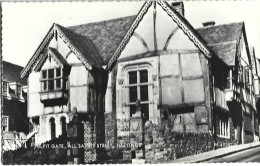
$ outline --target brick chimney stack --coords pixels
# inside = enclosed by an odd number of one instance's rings
[[[171,5],[173,8],[174,9],[178,12],[184,17],[184,6],[183,2],[174,2],[172,3],[171,4]]]
[[[203,25],[203,27],[211,27],[215,25],[215,22],[213,21],[210,21],[202,23]]]

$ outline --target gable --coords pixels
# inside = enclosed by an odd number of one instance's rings
[[[175,22],[177,25],[183,32],[189,39],[189,40],[193,42],[196,47],[201,50],[201,51],[205,56],[209,58],[211,56],[210,54],[210,50],[205,43],[205,42],[184,17],[181,16],[178,12],[171,8],[167,2],[160,1],[156,2],[150,2],[150,1],[145,3],[128,31],[109,62],[107,66],[107,70],[111,68],[114,62],[116,62],[119,57],[124,50],[127,46],[131,39],[133,35],[133,33],[136,33],[143,37],[147,44],[149,49],[154,50],[158,50],[158,46],[162,47],[163,44],[159,43],[158,45],[157,40],[157,36],[159,36],[159,38],[164,37],[155,34],[156,30],[157,27],[155,23],[157,18],[156,16],[157,8],[161,8],[159,9],[159,13],[161,9],[168,15],[166,16],[171,18],[171,22]],[[149,22],[147,24],[147,29],[149,32],[149,27],[154,30],[153,31],[151,35],[151,33],[144,30],[142,34],[139,34],[141,29],[144,24],[145,26],[145,22]],[[148,20],[152,20],[153,24],[152,28],[151,26],[151,22],[146,21]],[[150,39],[146,36],[148,32],[150,36]],[[167,40],[168,39],[164,39],[163,41]],[[166,15],[162,17],[163,19]],[[141,22],[144,20],[144,23]],[[175,29],[171,30],[172,31]]]
[[[58,24],[53,24],[41,43],[36,50],[34,54],[29,61],[22,71],[21,73],[21,77],[25,77],[24,76],[29,74],[35,66],[41,59],[45,57],[45,53],[55,35],[55,38],[59,37],[70,49],[76,56],[85,66],[87,69],[91,70],[92,68],[93,62],[91,58],[87,58],[87,56],[86,54],[91,53],[95,51],[91,50],[89,51],[91,52],[84,52],[87,47],[83,48],[84,47],[82,43],[87,40],[83,37],[79,35],[71,35],[74,34],[74,33],[67,30],[61,26],[57,25]],[[93,45],[90,45],[88,41],[89,47]],[[97,65],[97,67],[102,67],[99,65]],[[72,39],[76,39],[75,41]],[[82,53],[87,53],[85,54]]]

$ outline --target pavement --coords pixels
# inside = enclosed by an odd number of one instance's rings
[[[195,163],[204,162],[217,158],[229,155],[246,150],[258,147],[260,147],[260,142],[254,142],[252,143],[236,145],[228,147],[222,148],[216,150],[208,151],[210,152],[205,152],[203,153],[190,156],[188,156],[174,160],[166,161],[162,163]]]

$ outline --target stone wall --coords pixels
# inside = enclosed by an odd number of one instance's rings
[[[249,143],[254,141],[254,137],[252,132],[250,131],[245,130],[244,135],[244,143]]]
[[[161,161],[172,160],[183,157],[208,151],[213,150],[214,146],[212,136],[208,133],[180,133],[172,131],[171,128],[172,126],[168,125],[166,121],[160,126],[150,125],[151,126],[146,126],[145,131],[145,156],[146,162],[151,163],[154,161]],[[142,150],[136,150],[136,157],[139,158],[142,154]]]
[[[66,148],[66,137],[62,136],[60,136],[60,137],[40,145],[37,148],[33,147],[22,148],[14,151],[7,151],[3,153],[3,159],[2,161],[4,165],[24,165],[28,164],[32,165],[55,164],[67,164],[67,154],[65,146]]]
[[[236,143],[233,138],[234,136],[234,129],[231,133],[231,139],[216,137],[218,138],[214,138],[214,136],[209,133],[200,133],[190,132],[192,133],[184,132],[176,132],[172,130],[172,126],[167,120],[162,122],[161,126],[157,126],[152,124],[145,126],[145,158],[146,162],[151,163],[155,161],[161,161],[172,160],[183,157],[201,153],[209,151],[215,149],[234,145]],[[136,158],[141,158],[142,154],[142,149],[139,149],[135,151],[136,153]],[[233,128],[232,126],[229,127]]]

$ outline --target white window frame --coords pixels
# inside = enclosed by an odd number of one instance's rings
[[[227,72],[229,72],[229,76],[227,78],[227,83],[228,81],[230,85],[229,89],[227,86],[226,88],[227,90],[231,90],[234,89],[233,86],[234,81],[233,70],[231,69]]]
[[[16,84],[16,91],[15,92],[18,98],[20,98],[22,94],[22,85]],[[19,90],[19,88],[20,88],[20,89]],[[20,91],[20,92],[19,93],[19,91]]]
[[[7,93],[8,91],[8,84],[10,84],[6,81],[3,81],[3,93]],[[5,88],[5,84],[6,86],[6,91]]]
[[[130,118],[130,105],[134,105],[137,103],[133,102],[130,102],[130,98],[129,87],[133,86],[135,85],[129,85],[129,75],[128,73],[132,71],[137,71],[137,85],[137,91],[138,99],[140,100],[140,94],[141,94],[140,90],[140,86],[143,85],[148,85],[148,100],[146,101],[140,101],[140,105],[141,104],[148,104],[149,110],[148,108],[149,114],[149,121],[151,116],[152,110],[151,102],[153,99],[153,89],[151,85],[153,85],[152,78],[152,69],[151,65],[144,63],[146,64],[134,64],[127,66],[124,70],[124,83],[125,81],[124,88],[125,92],[124,90],[126,96],[124,104],[126,106],[128,114],[128,118]],[[146,83],[140,83],[140,72],[138,72],[142,70],[147,70],[148,80],[148,82]]]
[[[49,92],[53,91],[62,90],[63,88],[63,73],[62,68],[51,68],[49,69],[41,70],[41,92]],[[53,90],[50,90],[49,88],[49,84],[48,82],[52,80],[54,80]],[[53,78],[49,78],[49,70],[54,70],[54,76]],[[57,89],[56,80],[60,80],[60,88],[58,88]],[[60,69],[60,76],[58,77],[57,78],[56,73],[57,69]],[[43,71],[46,71],[46,78],[43,78]],[[46,86],[47,86],[46,90],[42,89],[44,88],[44,82],[46,82]]]
[[[230,127],[229,118],[224,118],[226,119],[222,118],[219,118],[219,134],[218,136],[222,138],[226,138],[230,139]]]
[[[2,118],[2,125],[1,123],[2,127],[3,132],[4,131],[9,131],[9,116],[7,116],[3,115]],[[4,127],[3,122],[5,118],[6,120],[6,126],[5,130],[3,130],[3,125]]]

